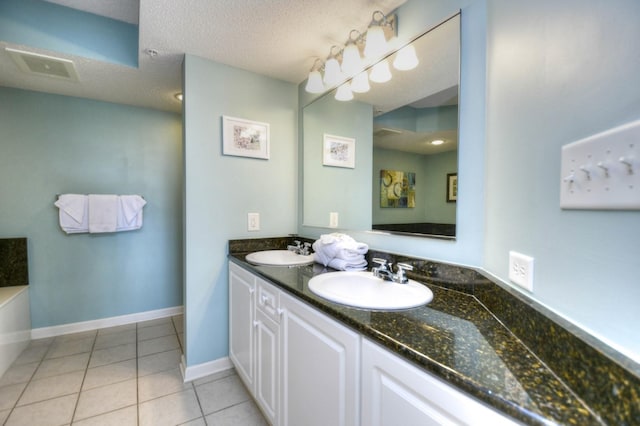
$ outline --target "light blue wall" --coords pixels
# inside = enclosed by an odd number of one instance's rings
[[[184,72],[185,190],[185,253],[186,363],[191,366],[228,356],[228,322],[227,245],[228,239],[280,236],[295,232],[297,223],[297,127],[297,89],[295,85],[202,59],[188,54],[185,59]],[[270,123],[270,160],[225,156],[221,154],[221,115],[230,116]],[[260,212],[261,232],[247,232],[247,216],[249,212]]]
[[[40,0],[1,0],[0,5],[0,40],[17,44],[31,46],[52,51],[66,53],[134,67],[138,67],[138,26]]]
[[[640,309],[640,211],[593,211],[561,210],[559,206],[560,177],[560,152],[563,145],[640,118],[640,43],[640,3],[636,0],[568,0],[564,1],[543,0],[534,2],[489,1],[488,64],[486,203],[487,232],[484,247],[487,270],[506,280],[508,276],[508,250],[514,250],[535,257],[534,298],[640,360]]]
[[[33,328],[44,327],[178,306],[182,304],[181,209],[182,152],[180,115],[76,98],[5,88],[0,88],[0,237],[25,236],[29,239],[30,297]],[[58,210],[53,204],[60,193],[97,193],[142,194],[147,201],[144,211],[144,224],[142,230],[110,234],[65,234],[58,225]]]
[[[399,29],[399,38],[405,40],[410,39],[448,18],[462,8],[461,25],[461,69],[460,116],[459,137],[460,141],[458,202],[457,207],[457,241],[447,241],[412,237],[390,236],[367,232],[349,232],[354,238],[367,243],[373,248],[432,259],[477,266],[483,263],[484,219],[484,203],[485,95],[485,58],[486,8],[484,0],[449,1],[441,0],[430,1],[416,0],[409,0],[398,9]],[[316,237],[329,231],[325,228],[305,226],[301,225],[298,230],[301,235]],[[309,96],[301,93],[301,102],[308,102]]]

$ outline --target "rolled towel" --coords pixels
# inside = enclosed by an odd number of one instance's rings
[[[334,233],[321,235],[319,239],[315,241],[313,245],[315,261],[326,266],[334,259],[339,259],[359,265],[364,260],[364,256],[368,251],[368,245],[363,243],[358,242],[348,235],[339,233]]]
[[[353,271],[366,270],[367,266],[367,262],[364,258],[359,262],[351,262],[343,259],[335,258],[329,262],[328,266],[334,269],[338,270],[349,271]]]

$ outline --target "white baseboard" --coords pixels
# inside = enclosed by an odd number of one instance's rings
[[[181,358],[180,368],[182,372],[184,382],[186,383],[204,377],[214,374],[223,372],[232,369],[233,365],[228,357],[224,357],[219,359],[187,367],[184,355]]]
[[[38,339],[62,335],[79,332],[87,331],[139,322],[179,315],[183,313],[183,305],[174,307],[125,315],[88,321],[66,324],[55,326],[37,328],[31,330],[31,339]]]

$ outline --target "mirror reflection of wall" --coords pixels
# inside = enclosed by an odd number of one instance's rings
[[[433,104],[428,99],[381,115],[374,119],[373,148],[373,179],[372,229],[377,230],[392,231],[405,233],[434,235],[446,237],[455,237],[456,205],[448,196],[448,176],[457,172],[457,132],[458,122],[457,91],[453,90],[451,99]],[[396,170],[415,174],[414,193],[411,205],[396,207],[385,199],[386,184],[381,173],[387,170]]]
[[[355,94],[355,101],[341,102],[334,99],[334,92],[328,93],[303,108],[303,222],[305,226],[327,227],[329,223],[329,212],[339,211],[340,220],[337,228],[352,230],[381,230],[385,232],[417,234],[442,238],[455,238],[456,218],[456,203],[447,199],[447,175],[457,173],[459,60],[459,14],[416,38],[413,43],[420,63],[417,68],[405,71],[394,70],[391,81],[378,84],[372,83],[370,92]],[[358,150],[369,149],[369,155],[356,157],[356,168],[350,171],[322,166],[320,139],[323,132],[348,137],[355,137]],[[394,189],[401,192],[399,201],[385,204],[403,205],[399,207],[381,207],[381,170],[392,170],[415,174],[415,186],[411,189],[406,185],[394,185]],[[331,193],[328,187],[344,190],[342,194]],[[430,143],[435,140],[445,141],[442,145],[437,146]],[[363,127],[362,119],[368,115],[370,121]],[[357,182],[357,187],[346,183],[347,179]],[[389,63],[395,59],[394,54],[389,57]],[[415,203],[407,201],[412,196]],[[370,133],[363,134],[365,127]],[[363,190],[369,195],[363,197]]]

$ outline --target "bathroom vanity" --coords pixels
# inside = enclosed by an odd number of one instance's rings
[[[275,425],[374,425],[405,424],[557,424],[603,425],[637,420],[637,377],[629,372],[620,372],[615,365],[609,367],[605,380],[617,380],[618,395],[614,401],[601,394],[602,400],[588,401],[563,379],[563,372],[554,371],[489,309],[500,290],[497,285],[475,270],[417,260],[411,278],[426,284],[434,293],[433,301],[426,306],[398,311],[377,311],[352,308],[325,300],[309,290],[308,283],[313,276],[331,271],[317,264],[297,267],[256,266],[245,261],[245,254],[256,249],[256,239],[246,244],[236,239],[230,243],[229,268],[230,326],[230,357],[240,376],[271,423]],[[571,358],[571,348],[565,344],[563,357]],[[397,261],[388,254],[376,252],[375,256]],[[601,368],[607,361],[593,360]],[[498,305],[517,304],[502,300]]]

